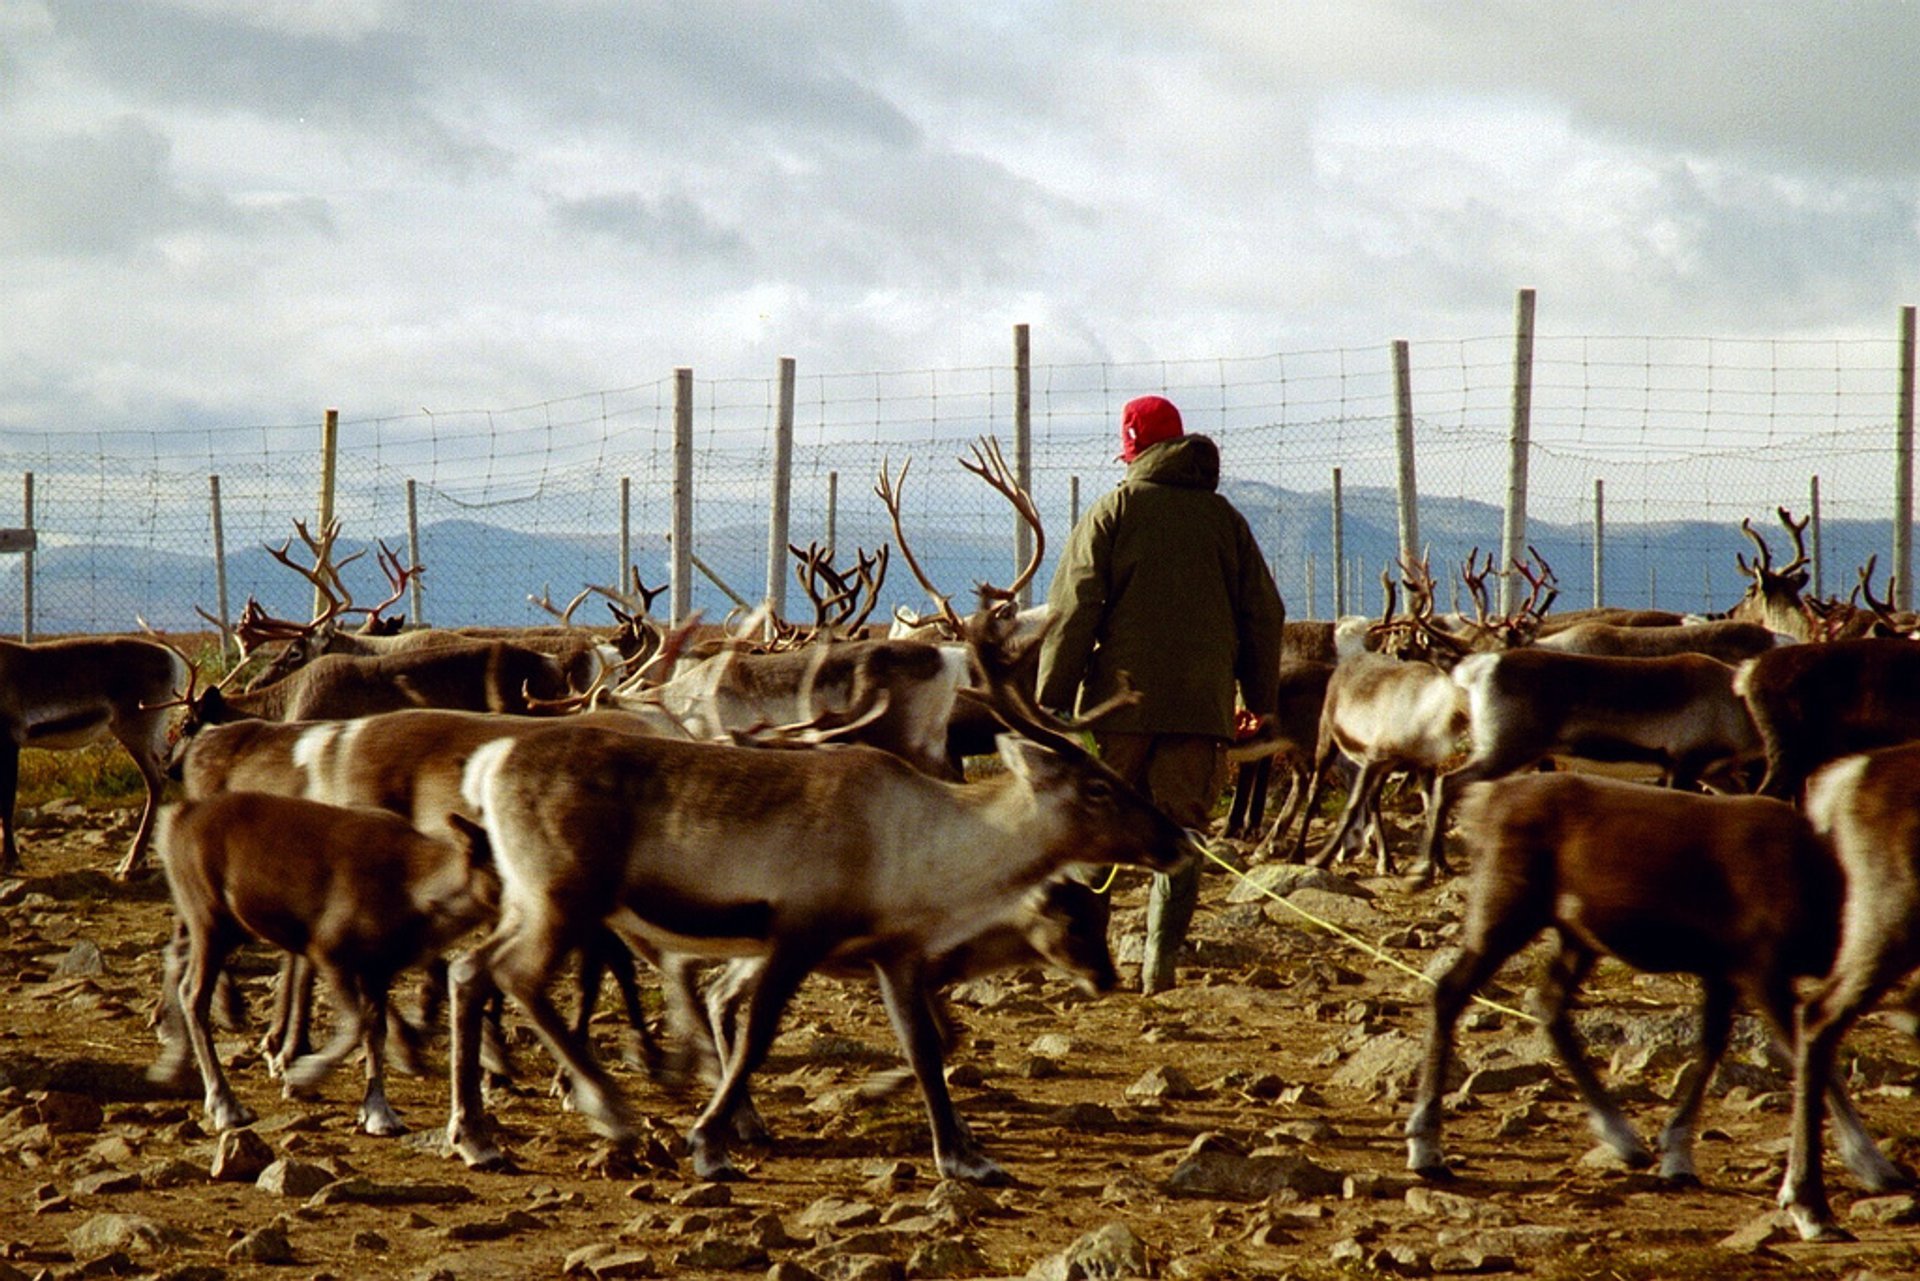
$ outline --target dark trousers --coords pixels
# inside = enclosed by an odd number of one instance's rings
[[[1226,778],[1226,741],[1205,735],[1127,733],[1095,733],[1102,760],[1131,785],[1145,792],[1175,823],[1204,831]],[[1155,875],[1149,899],[1142,988],[1150,994],[1173,985],[1176,956],[1187,935],[1198,896],[1201,870],[1197,859],[1172,874]]]

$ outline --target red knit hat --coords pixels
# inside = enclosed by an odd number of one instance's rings
[[[1183,436],[1183,426],[1180,411],[1168,400],[1155,394],[1134,399],[1124,406],[1121,427],[1121,449],[1118,460],[1130,463],[1142,452],[1154,445]]]

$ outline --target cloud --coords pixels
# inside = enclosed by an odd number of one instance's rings
[[[222,192],[196,188],[181,181],[173,165],[170,141],[145,121],[125,117],[98,131],[31,140],[13,137],[0,155],[0,252],[66,257],[136,254],[153,250],[161,237],[189,231],[228,236],[327,232],[331,228],[323,201],[309,199],[248,206]]]

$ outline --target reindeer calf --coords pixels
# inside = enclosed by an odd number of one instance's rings
[[[1569,1016],[1575,993],[1600,954],[1611,955],[1642,971],[1694,974],[1703,982],[1699,1058],[1659,1139],[1661,1178],[1693,1181],[1693,1129],[1711,1074],[1728,1043],[1736,997],[1753,1006],[1784,1043],[1793,1035],[1796,978],[1826,974],[1834,956],[1842,886],[1840,868],[1825,844],[1797,810],[1769,798],[1708,796],[1571,773],[1523,775],[1475,785],[1466,791],[1462,829],[1473,856],[1460,956],[1439,979],[1431,1000],[1432,1022],[1412,1113],[1406,1124],[1409,1168],[1425,1177],[1448,1177],[1440,1142],[1441,1098],[1450,1065],[1454,1023],[1476,990],[1543,930],[1553,929],[1557,944],[1539,993],[1549,1036],[1585,1101],[1597,1135],[1632,1165],[1651,1165],[1651,1155],[1596,1077]],[[1901,1178],[1876,1148],[1838,1086],[1831,1091],[1843,1156],[1859,1178],[1877,1189]]]
[[[432,955],[489,915],[496,895],[484,832],[457,814],[448,818],[458,840],[430,839],[393,814],[262,793],[230,792],[202,801],[179,802],[162,810],[158,843],[176,914],[175,938],[168,950],[163,1038],[171,1042],[150,1076],[174,1082],[187,1072],[179,1022],[202,1080],[207,1123],[220,1130],[248,1125],[254,1115],[234,1097],[214,1050],[207,1019],[217,977],[229,953],[249,936],[304,958],[326,979],[343,1023],[333,1042],[320,1052],[297,1059],[285,1071],[289,1091],[311,1088],[364,1038],[368,1081],[358,1120],[370,1135],[393,1135],[405,1130],[385,1098],[383,1059],[388,991],[396,974]]]
[[[1907,638],[1869,638],[1783,647],[1746,662],[1738,669],[1734,689],[1744,700],[1764,746],[1766,772],[1759,787],[1761,794],[1795,800],[1813,769],[1838,757],[1920,738],[1920,645]]]

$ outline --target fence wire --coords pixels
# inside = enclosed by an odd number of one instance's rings
[[[1845,592],[1870,554],[1885,568],[1893,530],[1897,339],[1771,340],[1587,336],[1536,340],[1527,475],[1528,536],[1559,573],[1562,609],[1592,602],[1596,482],[1604,482],[1605,603],[1705,610],[1728,606],[1743,586],[1734,556],[1753,553],[1739,523],[1751,517],[1783,558],[1789,551],[1773,509],[1807,512],[1818,476],[1827,591]],[[672,504],[673,378],[522,406],[341,419],[335,502],[343,555],[382,540],[404,556],[408,543],[407,482],[415,482],[426,619],[441,624],[538,622],[529,593],[565,600],[588,583],[612,585],[620,575],[621,479],[630,481],[631,560],[649,586],[667,581]],[[1136,394],[1163,393],[1223,449],[1223,488],[1250,518],[1295,617],[1328,615],[1338,574],[1354,607],[1377,608],[1379,572],[1398,552],[1393,354],[1384,346],[1185,361],[1035,365],[1031,370],[1032,482],[1047,534],[1039,594],[1075,515],[1123,473],[1113,458],[1119,408]],[[219,476],[231,610],[251,594],[277,614],[305,617],[312,590],[271,556],[315,510],[321,481],[318,422],[154,432],[0,429],[0,476],[32,474],[35,530],[34,621],[38,634],[127,630],[140,616],[165,629],[202,629],[193,609],[217,607],[209,476]],[[912,463],[903,498],[908,535],[933,581],[948,593],[1013,578],[1013,518],[1005,501],[957,465],[977,437],[995,434],[1012,456],[1015,369],[985,366],[797,376],[791,488],[792,541],[832,543],[845,561],[892,538],[873,485],[883,466]],[[1410,344],[1419,529],[1437,570],[1498,546],[1509,475],[1515,344],[1510,336]],[[764,597],[779,377],[694,381],[694,554],[740,597]],[[23,558],[0,556],[0,633],[21,630]],[[359,604],[388,595],[369,555],[346,571]],[[1345,564],[1334,565],[1330,479],[1342,473]],[[23,523],[24,484],[0,483],[0,526]],[[921,610],[926,596],[897,568],[883,601]],[[716,616],[731,604],[719,585],[699,575],[692,603]]]

